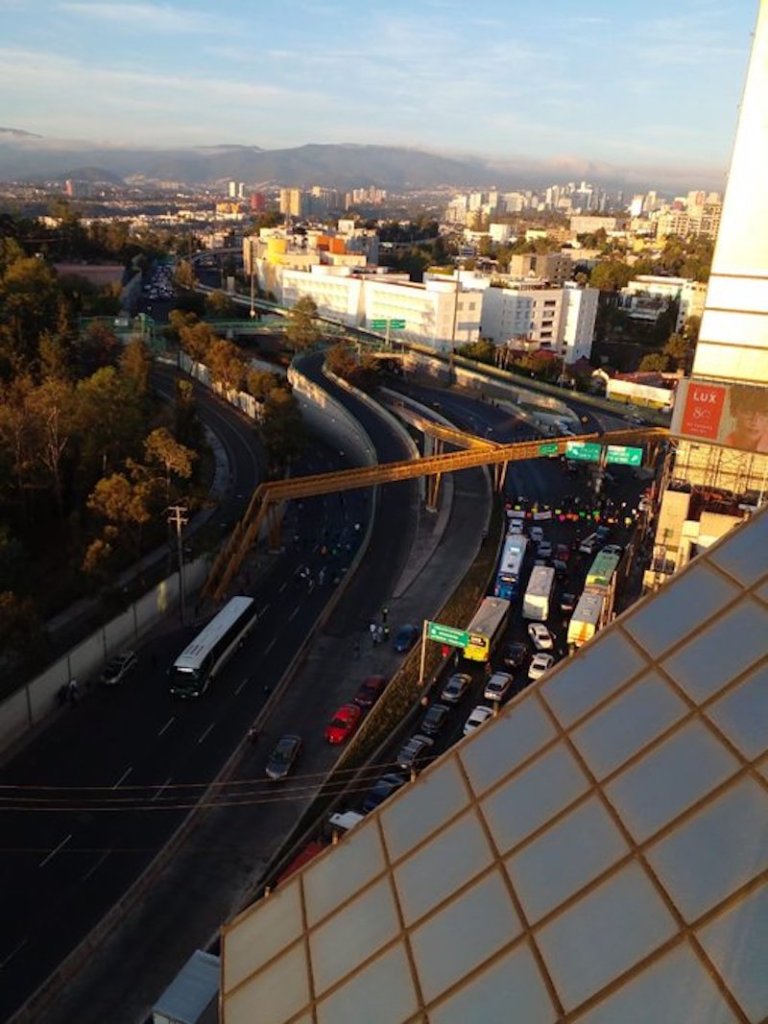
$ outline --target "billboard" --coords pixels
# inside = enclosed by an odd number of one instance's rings
[[[768,454],[768,388],[745,384],[708,382],[693,379],[680,381],[671,427],[671,434],[694,441],[698,440],[750,452]]]

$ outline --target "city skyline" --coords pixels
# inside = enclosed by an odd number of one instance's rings
[[[363,9],[342,0],[318,5],[307,0],[265,1],[256,12],[240,0],[232,0],[225,15],[213,14],[201,0],[175,4],[4,0],[4,42],[0,50],[0,77],[9,106],[1,119],[7,127],[58,139],[76,139],[127,146],[256,145],[268,149],[315,143],[381,144],[496,159],[540,161],[565,175],[588,173],[590,165],[683,170],[710,179],[727,167],[757,8],[756,0],[738,0],[730,5],[682,0],[671,14],[661,0],[651,0],[642,10],[597,0],[585,16],[567,0],[556,0],[545,7],[523,0],[513,14],[497,0],[477,12],[450,0],[426,0],[413,12],[402,0]]]

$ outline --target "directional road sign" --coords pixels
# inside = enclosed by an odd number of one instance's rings
[[[442,643],[452,646],[461,648],[466,647],[469,641],[469,635],[467,631],[458,629],[432,621],[428,621],[427,628],[427,638]]]
[[[404,330],[407,322],[403,319],[390,319],[390,328],[393,330]]]
[[[558,453],[559,448],[557,443],[544,443],[539,446],[538,450],[538,454],[543,455],[549,455]]]
[[[606,462],[612,464],[632,466],[641,466],[643,459],[643,448],[621,446],[617,445],[607,445]]]
[[[601,445],[596,443],[569,441],[566,446],[566,458],[576,461],[599,461],[601,453]]]
[[[371,328],[374,330],[385,330],[387,325],[386,319],[375,319],[371,321]]]

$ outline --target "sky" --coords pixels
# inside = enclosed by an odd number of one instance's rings
[[[434,152],[549,161],[588,160],[612,166],[690,168],[722,173],[728,164],[759,0],[520,0],[354,0],[180,0],[176,2],[109,2],[101,0],[0,0],[0,125],[46,136],[124,145],[171,146],[241,144],[273,149],[313,143],[398,144]]]

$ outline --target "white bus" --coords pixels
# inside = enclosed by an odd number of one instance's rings
[[[508,600],[515,598],[519,592],[525,556],[528,542],[526,537],[521,535],[513,535],[506,538],[500,559],[494,591],[495,596]]]
[[[482,662],[488,661],[496,644],[502,637],[506,628],[510,605],[509,601],[494,597],[487,597],[482,601],[480,606],[467,628],[467,632],[469,636],[468,643],[463,652],[466,659]]]
[[[251,597],[238,596],[232,598],[181,653],[170,670],[170,691],[172,695],[187,698],[198,697],[204,693],[210,682],[243,642],[254,623],[256,617],[254,601]]]

